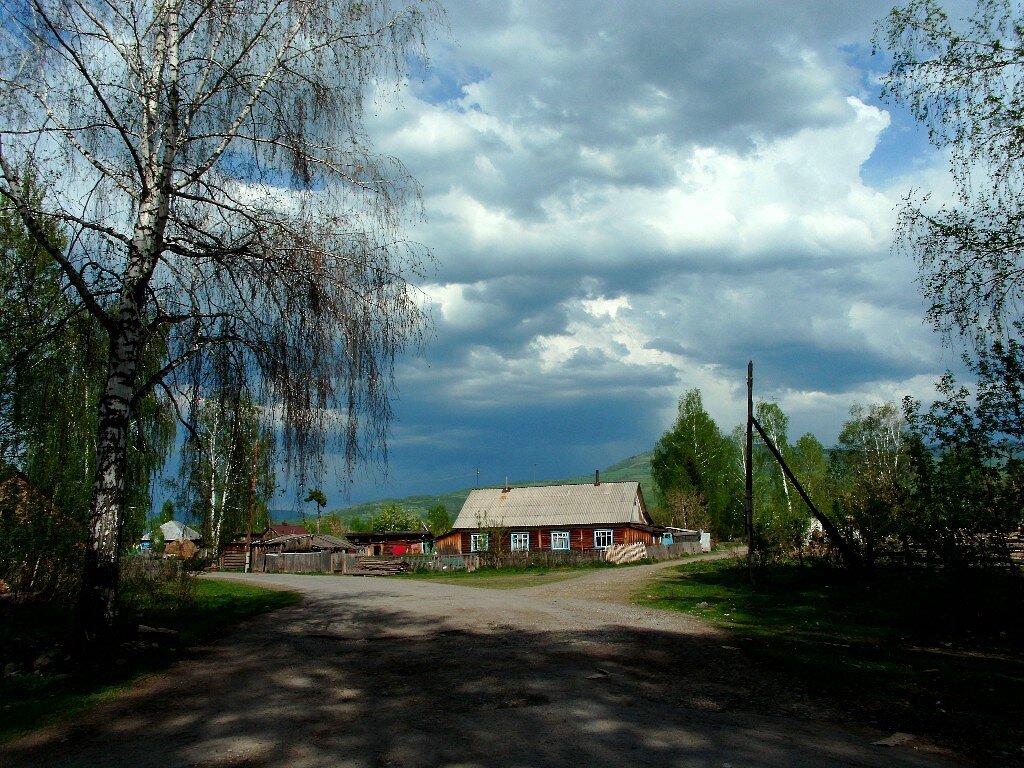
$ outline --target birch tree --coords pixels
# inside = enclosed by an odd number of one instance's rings
[[[260,411],[243,392],[220,390],[197,405],[193,428],[182,446],[180,472],[181,481],[180,500],[200,525],[205,542],[217,552],[227,538],[248,530],[249,514],[253,511],[253,525],[257,531],[267,526],[267,503],[277,488],[273,462],[273,440],[270,431],[262,422]]]
[[[409,282],[419,274],[425,254],[402,239],[402,226],[418,212],[418,189],[397,160],[374,154],[362,126],[365,91],[401,75],[408,56],[421,49],[426,28],[439,11],[430,0],[222,0],[0,0],[3,34],[0,44],[0,195],[9,202],[42,250],[60,268],[64,288],[103,330],[107,360],[97,407],[96,454],[89,507],[89,535],[80,606],[87,637],[107,634],[116,619],[118,560],[124,515],[126,452],[131,415],[150,392],[160,391],[174,403],[201,397],[214,361],[224,359],[264,402],[276,405],[285,456],[302,479],[333,433],[349,470],[361,458],[384,458],[394,356],[421,332],[424,316]],[[41,204],[28,192],[25,179],[32,175],[52,191]],[[158,349],[160,368],[147,372],[140,363]],[[47,235],[54,225],[68,237],[66,245]]]
[[[692,388],[679,399],[676,421],[654,447],[651,462],[652,477],[658,490],[661,504],[672,514],[673,506],[678,514],[695,519],[702,519],[697,508],[702,506],[706,509],[715,536],[727,537],[734,533],[741,519],[740,488],[733,471],[735,450],[731,440],[722,434],[714,420],[704,408],[700,391]]]
[[[847,517],[847,527],[853,531],[863,544],[866,562],[871,566],[879,544],[889,537],[902,536],[906,526],[905,514],[915,491],[916,473],[910,454],[910,436],[906,419],[901,409],[892,403],[875,403],[866,408],[858,403],[850,407],[850,419],[844,423],[833,457],[840,484],[838,495],[841,506]]]

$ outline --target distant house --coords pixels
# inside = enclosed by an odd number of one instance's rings
[[[498,549],[509,551],[602,551],[614,545],[637,543],[650,544],[660,543],[663,529],[654,524],[649,514],[638,482],[600,482],[598,475],[593,484],[581,484],[473,490],[469,495],[450,532],[438,538],[435,549],[441,554],[467,553]]]
[[[429,531],[367,532],[348,532],[345,537],[360,548],[360,554],[368,556],[394,556],[430,554],[434,541],[434,534]]]
[[[202,538],[201,534],[185,524],[175,520],[171,520],[160,525],[159,529],[163,537],[164,542],[168,545],[180,541],[188,541],[198,545]],[[141,549],[148,549],[152,547],[152,541],[155,535],[155,531],[142,535],[141,542]]]

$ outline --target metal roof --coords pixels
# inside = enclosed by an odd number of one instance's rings
[[[517,487],[509,489],[480,489],[471,491],[453,526],[453,530],[473,530],[483,527],[495,526],[504,528],[594,525],[633,523],[650,525],[652,521],[645,508],[638,482],[604,482],[599,484]]]
[[[164,538],[164,541],[168,543],[184,539],[195,541],[202,538],[201,534],[190,527],[176,520],[171,520],[159,526]],[[152,540],[154,531],[143,535],[142,540],[147,541]]]
[[[355,548],[348,539],[327,534],[301,533],[303,534],[287,534],[264,540],[254,540],[254,546],[264,546],[280,544],[287,546],[300,540],[309,540],[313,549]]]

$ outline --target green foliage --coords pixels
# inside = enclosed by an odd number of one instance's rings
[[[6,200],[0,203],[0,458],[21,472],[11,498],[2,493],[4,509],[0,517],[0,578],[7,578],[18,590],[69,601],[75,598],[87,531],[87,517],[96,449],[96,408],[106,371],[106,337],[100,325],[83,311],[78,299],[49,255],[39,246]],[[166,402],[152,395],[141,400],[129,427],[125,494],[126,518],[123,536],[132,542],[142,535],[150,507],[150,483],[174,442],[174,422]],[[46,236],[60,247],[67,245],[63,233],[50,223]],[[35,187],[33,204],[41,208],[46,204],[42,188]],[[34,577],[20,578],[31,562]],[[157,363],[149,358],[143,364],[151,369]]]
[[[402,508],[396,504],[390,504],[375,515],[370,523],[372,531],[380,533],[384,532],[413,531],[421,530],[422,528],[419,518],[411,512]]]
[[[707,522],[716,538],[729,538],[742,528],[741,480],[736,470],[738,458],[735,444],[720,432],[715,422],[704,409],[699,389],[692,389],[679,400],[677,420],[655,445],[651,458],[651,475],[659,496],[663,520],[679,525]]]
[[[1024,7],[1008,0],[977,0],[975,10],[962,20],[952,20],[937,0],[915,0],[893,10],[879,25],[874,44],[891,52],[893,63],[883,86],[884,96],[908,106],[918,121],[927,127],[933,145],[948,152],[955,193],[952,203],[935,208],[927,195],[909,194],[899,217],[898,242],[918,262],[921,287],[930,306],[927,317],[939,331],[962,337],[982,359],[991,355],[994,343],[1020,337],[1024,284],[1021,280],[1020,255],[1024,246],[1024,192],[1022,188],[1024,144],[1021,116],[1024,112],[1024,93],[1019,86],[1024,54]]]
[[[1024,468],[1017,440],[1002,432],[1002,415],[992,415],[992,399],[1005,398],[1005,389],[992,381],[980,382],[975,398],[948,373],[938,383],[939,398],[925,412],[913,399],[904,400],[904,410],[921,443],[933,446],[937,459],[926,451],[918,462],[919,485],[918,502],[922,542],[949,563],[979,563],[992,556],[993,545],[1003,563],[1008,561],[1007,536],[1019,530],[1024,522]]]
[[[199,521],[204,540],[216,549],[233,535],[248,531],[250,512],[253,518],[253,529],[258,531],[269,525],[268,502],[276,489],[274,466],[274,439],[270,427],[264,423],[263,412],[241,387],[226,382],[223,386],[197,404],[194,415],[195,428],[182,447],[180,471],[181,484],[179,497],[190,518]]]
[[[336,511],[323,516],[319,523],[321,533],[340,537],[345,535],[348,531],[355,530],[351,527],[350,522],[345,519]]]
[[[924,413],[914,401],[905,402],[905,412],[927,448],[915,449],[919,485],[908,528],[915,538],[950,562],[978,559],[977,552],[1005,542],[1005,535],[1021,525],[1023,479],[1019,453],[1024,434],[1024,316],[1024,286],[1021,257],[1024,247],[1024,93],[1019,86],[1024,57],[1024,6],[1005,0],[977,0],[974,11],[961,20],[952,19],[937,0],[914,0],[893,10],[878,26],[875,43],[891,52],[893,64],[884,84],[885,96],[909,106],[916,119],[928,128],[931,142],[947,152],[955,194],[950,204],[931,206],[928,194],[909,193],[899,216],[897,242],[918,264],[920,286],[928,304],[927,318],[942,335],[965,344],[964,360],[978,381],[975,399],[948,374],[938,383],[939,400]]]
[[[754,509],[755,541],[762,555],[772,558],[801,548],[810,528],[811,514],[791,482],[785,475],[781,466],[760,439],[755,436],[753,457]],[[789,419],[776,402],[760,400],[755,407],[755,417],[792,470],[795,451],[788,438]],[[813,444],[805,439],[804,448],[810,452],[807,458],[813,462]]]
[[[452,524],[452,520],[448,513],[446,506],[441,503],[432,507],[428,510],[426,518],[427,524],[433,534],[439,535],[450,530]]]
[[[832,456],[835,476],[837,480],[837,507],[841,512],[847,530],[856,533],[863,546],[865,558],[869,566],[873,561],[878,544],[888,539],[906,541],[911,532],[911,521],[918,478],[911,452],[912,435],[902,412],[892,403],[877,403],[865,408],[859,404],[851,407],[849,420],[845,422],[839,437],[839,444]]]
[[[313,502],[319,509],[327,505],[327,499],[323,491],[317,488],[318,489],[310,489],[304,500],[305,503]]]

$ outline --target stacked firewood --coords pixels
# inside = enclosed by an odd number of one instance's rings
[[[354,568],[349,572],[354,575],[388,575],[408,572],[412,569],[409,563],[399,559],[381,559],[364,557],[357,560]]]

